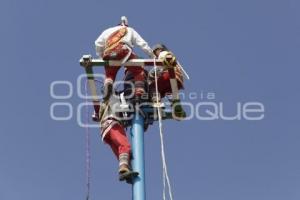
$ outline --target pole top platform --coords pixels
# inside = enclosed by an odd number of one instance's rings
[[[148,66],[155,66],[153,65],[159,66],[163,66],[163,61],[159,59],[131,59],[123,64],[121,61],[115,60],[106,60],[108,61],[101,59],[95,59],[90,55],[83,55],[81,59],[79,61],[81,66],[83,67],[102,66],[106,65],[111,66],[143,66],[141,67]]]

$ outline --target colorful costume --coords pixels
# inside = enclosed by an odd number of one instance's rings
[[[126,135],[122,122],[119,120],[121,116],[121,111],[119,110],[120,106],[119,99],[112,95],[111,96],[101,115],[99,117],[101,130],[101,134],[102,140],[110,146],[113,152],[119,161],[119,168],[120,180],[125,180],[131,179],[131,175],[137,175],[136,173],[131,171],[130,166],[130,155],[131,147]]]
[[[186,115],[180,104],[178,93],[177,95],[179,89],[184,89],[183,82],[184,84],[183,73],[176,60],[176,58],[173,53],[168,50],[164,45],[158,44],[153,47],[154,53],[158,59],[163,60],[164,66],[157,69],[157,78],[158,92],[159,94],[156,94],[155,79],[155,68],[151,71],[149,76],[151,81],[149,86],[150,92],[153,96],[153,101],[156,102],[157,95],[161,98],[165,97],[166,95],[173,94],[172,106],[175,112],[175,116],[179,118],[184,118]],[[176,83],[172,85],[172,81],[175,81]],[[173,91],[176,90],[176,93]]]
[[[139,46],[145,53],[151,57],[155,57],[151,49],[148,45],[146,41],[132,28],[128,26],[127,17],[121,17],[122,23],[119,25],[108,29],[103,32],[98,38],[95,42],[97,54],[105,60],[120,60],[123,64],[130,59],[138,58],[132,49],[135,45]],[[129,71],[133,73],[135,82],[135,95],[141,95],[144,91],[144,83],[143,85],[144,73],[143,68],[139,66],[129,66],[124,70]],[[120,66],[105,66],[106,79],[105,82],[105,101],[111,93],[113,83],[115,79]]]
[[[158,80],[158,90],[160,94],[161,99],[162,98],[169,94],[172,94],[172,91],[170,81],[170,76],[174,76],[176,80],[178,85],[178,89],[184,89],[183,82],[184,84],[183,75],[181,69],[177,66],[175,64],[174,69],[175,74],[170,74],[170,71],[169,73],[168,68],[160,68],[157,70]],[[150,81],[151,79],[150,88],[152,93],[155,92],[155,73],[153,69],[150,73]],[[171,52],[165,51],[164,51],[159,54],[166,54]],[[159,56],[158,59],[161,59],[162,56]]]

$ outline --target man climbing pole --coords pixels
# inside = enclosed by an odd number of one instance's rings
[[[150,80],[151,80],[149,88],[151,93],[153,94],[153,102],[156,102],[157,95],[160,99],[171,93],[173,98],[171,102],[174,113],[175,118],[179,120],[185,118],[186,114],[181,105],[179,97],[178,90],[184,89],[183,82],[184,82],[183,78],[183,74],[182,70],[179,65],[174,54],[170,51],[168,49],[164,44],[156,44],[153,48],[153,52],[157,58],[163,60],[164,66],[158,69],[157,72],[158,79],[157,81],[159,94],[156,95],[155,80],[155,73],[153,69],[149,74]]]
[[[126,182],[131,183],[133,178],[139,174],[131,170],[130,163],[130,157],[131,147],[125,132],[124,127],[120,119],[122,118],[120,110],[118,110],[120,104],[119,99],[115,96],[117,94],[109,96],[108,102],[105,106],[105,108],[100,108],[104,110],[99,116],[97,120],[93,115],[93,120],[100,121],[101,134],[102,140],[110,146],[113,152],[119,161],[119,180],[122,181],[126,180]],[[100,105],[104,107],[104,104]]]
[[[123,65],[127,60],[137,58],[136,54],[132,50],[135,45],[141,48],[149,57],[154,58],[154,55],[151,49],[143,38],[132,28],[128,26],[128,19],[122,15],[120,24],[114,27],[109,28],[102,32],[102,33],[95,42],[96,50],[97,55],[104,60],[119,60]],[[129,71],[133,73],[135,82],[135,95],[139,97],[144,93],[144,72],[142,66],[129,66],[125,68],[125,72]],[[112,92],[113,83],[115,79],[120,66],[105,66],[105,71],[106,77],[104,85],[104,102],[108,99]]]

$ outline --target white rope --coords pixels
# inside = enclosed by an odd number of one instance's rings
[[[168,174],[167,165],[165,156],[164,143],[163,136],[162,123],[161,108],[158,106],[158,116],[159,128],[161,144],[161,153],[163,169],[163,200],[166,200],[166,183],[167,181],[169,196],[170,200],[173,200],[173,196],[171,187],[170,180]],[[156,101],[157,105],[159,105],[158,89],[158,85],[157,81],[158,77],[157,76],[157,71],[156,60],[154,57],[154,63],[155,79],[156,97]]]

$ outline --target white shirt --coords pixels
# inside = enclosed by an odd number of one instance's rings
[[[120,41],[126,44],[130,47],[132,48],[136,45],[140,47],[149,57],[154,58],[154,55],[151,48],[149,47],[147,43],[133,28],[129,27],[127,27],[127,33]],[[117,26],[109,28],[102,32],[95,42],[96,50],[96,54],[101,57],[102,54],[104,50],[106,41],[111,34],[124,26],[120,25]]]

